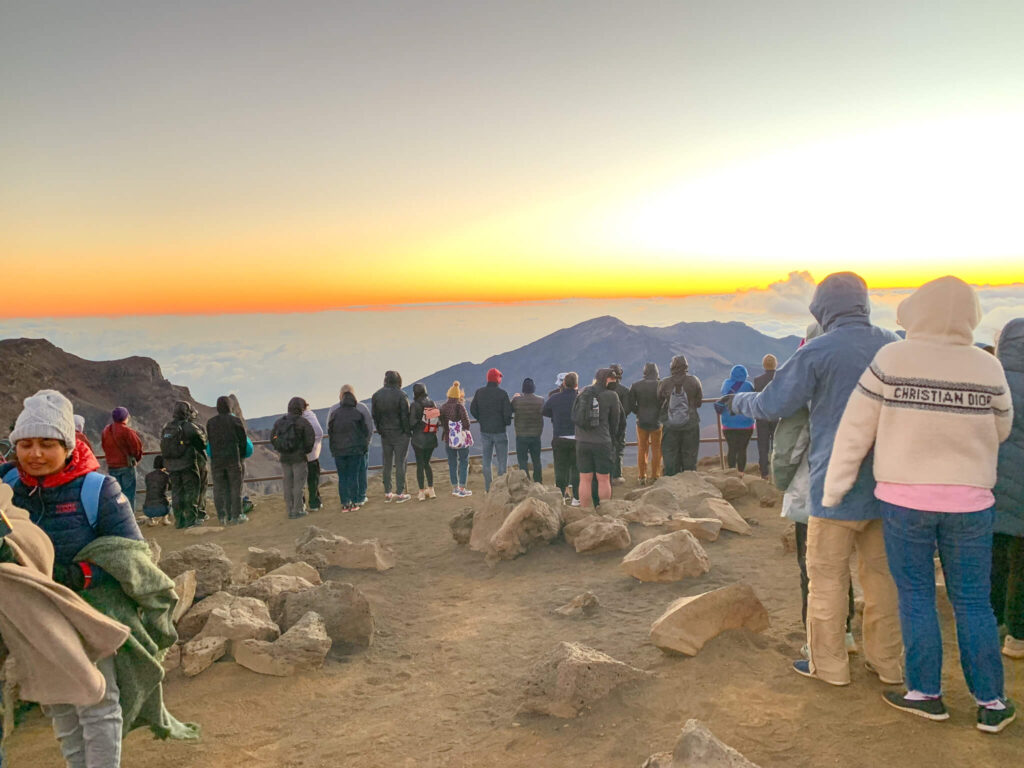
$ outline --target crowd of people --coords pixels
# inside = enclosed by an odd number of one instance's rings
[[[795,521],[806,644],[791,668],[800,675],[838,687],[851,683],[850,653],[863,651],[866,668],[886,684],[906,689],[885,691],[884,702],[904,712],[935,721],[950,717],[942,697],[942,641],[935,599],[934,557],[937,551],[955,618],[961,667],[977,706],[977,729],[998,733],[1015,718],[1015,705],[1005,694],[1002,656],[1024,659],[1024,318],[1007,323],[990,352],[973,342],[982,314],[975,290],[954,276],[927,283],[902,302],[897,313],[905,338],[871,324],[866,284],[853,273],[837,273],[819,284],[809,309],[816,320],[793,355],[781,368],[771,354],[762,361],[764,373],[751,381],[746,367],[737,364],[722,384],[718,402],[732,467],[743,473],[755,423],[761,452],[758,470],[784,491],[783,515]],[[11,651],[34,663],[41,649],[19,642],[43,621],[67,665],[22,679],[47,708],[68,766],[118,766],[122,733],[146,724],[162,737],[196,738],[196,726],[176,721],[165,709],[159,684],[141,690],[137,684],[176,637],[169,617],[175,601],[172,583],[151,561],[134,513],[135,470],[144,453],[127,408],[115,408],[101,438],[109,472],[104,475],[67,397],[46,388],[27,398],[11,433],[16,457],[0,469],[0,630]],[[466,498],[472,416],[479,423],[485,493],[508,465],[508,427],[514,424],[517,464],[539,482],[543,419],[551,420],[555,483],[569,505],[586,506],[608,500],[621,476],[627,416],[636,415],[639,484],[697,468],[702,384],[681,355],[671,359],[666,379],[652,361],[627,388],[620,365],[603,366],[583,388],[576,372],[561,373],[545,398],[529,377],[511,398],[494,367],[466,407],[466,393],[456,380],[439,407],[419,382],[408,399],[397,371],[389,371],[366,407],[347,384],[328,413],[325,430],[303,397],[293,397],[269,438],[280,458],[288,516],[294,519],[320,507],[319,458],[324,438],[338,467],[340,505],[350,512],[366,502],[368,447],[375,432],[383,447],[384,502],[406,503],[406,456],[412,447],[420,502],[436,498],[431,458],[440,444],[446,448],[452,495]],[[227,526],[245,522],[244,461],[254,450],[234,396],[223,396],[203,429],[193,406],[179,401],[160,436],[160,455],[145,479],[144,519],[187,527],[203,522],[207,479],[212,480],[217,517]],[[861,646],[851,633],[854,605],[849,563],[855,551],[864,603]]]

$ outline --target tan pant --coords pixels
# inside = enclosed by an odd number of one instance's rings
[[[848,655],[845,646],[845,626],[848,613],[848,592],[850,584],[850,558],[855,547],[858,555],[858,574],[864,595],[863,644],[865,657],[881,677],[894,681],[903,679],[901,664],[902,641],[899,623],[897,590],[889,569],[884,545],[882,520],[878,519],[866,521],[845,521],[811,517],[809,521],[806,562],[810,581],[807,617],[807,632],[812,672],[826,682],[843,685],[850,682]]]
[[[648,477],[647,472],[648,450],[651,454],[651,470],[650,479],[655,480],[661,475],[662,459],[661,443],[662,429],[648,430],[638,427],[637,431],[638,437],[638,478],[643,479]]]

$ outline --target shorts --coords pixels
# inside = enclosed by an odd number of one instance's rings
[[[610,474],[613,468],[612,451],[611,445],[582,443],[577,441],[576,450],[578,472],[583,473]]]

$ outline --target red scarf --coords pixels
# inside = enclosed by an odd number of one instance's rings
[[[61,486],[91,472],[99,470],[100,466],[98,461],[92,451],[84,442],[79,440],[71,454],[70,459],[60,471],[40,479],[27,474],[19,465],[19,475],[22,482],[29,487],[41,486],[48,488]]]

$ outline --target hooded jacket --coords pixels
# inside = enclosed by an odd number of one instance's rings
[[[367,453],[373,428],[364,410],[359,408],[355,396],[350,392],[345,392],[337,408],[332,410],[328,420],[328,442],[331,455],[339,457],[343,456],[362,455]]]
[[[297,436],[299,445],[296,450],[278,454],[281,464],[298,464],[307,462],[307,455],[313,448],[315,440],[315,435],[312,427],[303,415],[307,404],[302,397],[293,397],[288,404],[287,414],[276,421],[273,427],[273,432],[279,434],[287,428],[287,424],[291,424]]]
[[[827,277],[817,287],[809,309],[826,333],[802,346],[777,372],[772,384],[761,393],[739,393],[732,399],[731,410],[754,419],[774,420],[790,416],[809,404],[811,429],[808,458],[811,478],[811,516],[843,520],[867,520],[880,518],[880,506],[874,495],[874,479],[869,461],[862,464],[856,481],[842,503],[833,507],[822,506],[825,477],[836,432],[847,402],[860,377],[880,348],[899,339],[894,333],[871,325],[867,286],[860,277],[852,273],[837,273]]]
[[[754,391],[753,383],[749,380],[747,369],[742,365],[736,365],[731,370],[730,377],[724,380],[721,389],[721,394],[726,395],[730,393],[750,392]],[[723,429],[752,429],[754,425],[754,419],[726,411],[722,416],[722,423]]]
[[[549,396],[542,410],[542,415],[552,420],[552,430],[553,438],[564,437],[575,439],[575,424],[572,417],[573,407],[578,395],[578,389],[561,389]]]
[[[689,420],[681,429],[699,429],[700,420],[699,409],[703,402],[702,384],[698,378],[688,373],[688,362],[684,355],[673,356],[670,365],[670,376],[659,383],[658,394],[660,406],[659,419],[665,429],[677,429],[668,426],[668,406],[671,393],[677,388],[681,388],[687,396],[690,411]]]
[[[596,397],[599,407],[599,426],[594,429],[583,429],[576,425],[575,436],[578,444],[605,445],[611,447],[613,443],[613,438],[618,432],[620,423],[623,418],[621,402],[617,394],[606,386],[604,378],[599,375],[595,383],[583,389],[574,404],[574,410],[587,407],[589,400],[589,393],[593,392]]]
[[[994,527],[994,532],[1024,537],[1024,317],[1009,322],[1000,333],[996,347],[996,355],[1003,367],[1012,398],[1013,420],[1010,436],[999,448],[997,479],[994,489],[996,517]]]
[[[229,399],[225,395],[217,398],[217,414],[208,421],[206,426],[212,470],[240,465],[247,452],[247,438],[245,430],[240,419],[232,413]]]
[[[825,482],[823,503],[828,507],[838,503],[855,481],[862,462],[874,445],[874,474],[876,481],[908,485],[957,485],[991,489],[995,483],[999,444],[1009,436],[1013,415],[1008,386],[999,360],[973,345],[973,332],[983,316],[975,290],[956,277],[943,277],[922,286],[898,306],[897,322],[907,330],[907,338],[880,349],[851,394],[837,432]]]
[[[176,424],[181,426],[187,447],[183,456],[175,458],[164,456],[165,467],[169,472],[188,471],[198,471],[199,462],[205,461],[205,454],[207,443],[207,437],[203,431],[194,421],[199,415],[187,401],[177,401],[172,412],[172,420],[164,427],[164,431]]]
[[[425,409],[437,407],[433,400],[429,396],[424,384],[416,383],[413,388],[414,398],[410,405],[410,421],[412,433],[411,440],[413,447],[421,450],[434,449],[438,444],[438,437],[436,432],[424,432],[423,414]]]
[[[658,397],[659,373],[658,367],[654,362],[649,362],[645,365],[642,379],[633,383],[630,388],[630,402],[632,411],[637,417],[637,426],[642,429],[650,431],[656,431],[662,427],[659,420],[660,412],[660,402]]]
[[[771,461],[772,479],[777,488],[782,491],[788,491],[806,457],[810,439],[809,410],[806,406],[791,415],[779,421],[773,438]],[[808,326],[802,345],[808,341],[821,335],[822,330],[816,322]],[[794,516],[795,521],[807,523],[806,516]],[[800,509],[807,508],[807,499],[803,498],[799,503]],[[809,495],[809,479],[803,478],[805,484]],[[808,474],[805,468],[802,475]]]
[[[485,386],[480,388],[474,393],[470,406],[470,413],[479,423],[480,432],[488,434],[502,434],[506,432],[507,427],[512,421],[512,412],[510,400],[507,392],[499,387],[497,382],[489,380]]]
[[[371,402],[371,412],[376,431],[382,435],[390,437],[411,434],[411,425],[409,421],[409,401],[407,395],[401,390],[401,377],[396,371],[387,371],[384,378],[384,386],[372,395]]]
[[[308,422],[314,433],[314,443],[313,447],[306,456],[307,462],[311,462],[318,461],[320,456],[324,431],[315,413],[312,408],[306,408],[303,412],[303,418]]]

